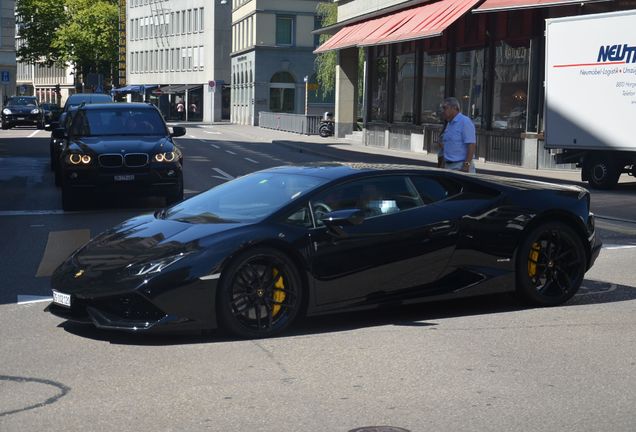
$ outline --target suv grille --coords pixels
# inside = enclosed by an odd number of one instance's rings
[[[145,166],[148,162],[148,155],[144,153],[132,153],[125,155],[125,162],[126,166],[131,167],[140,167]]]
[[[99,156],[99,162],[102,167],[106,167],[110,168],[117,167],[121,167],[123,164],[123,160],[121,155],[117,154],[104,154]]]

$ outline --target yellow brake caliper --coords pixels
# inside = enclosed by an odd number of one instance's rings
[[[528,275],[532,278],[536,277],[537,271],[537,266],[539,258],[539,255],[541,247],[539,243],[536,242],[532,244],[531,249],[528,260]]]
[[[275,316],[280,310],[282,306],[278,303],[282,303],[285,299],[286,295],[284,291],[284,282],[282,276],[279,276],[279,271],[275,268],[273,268],[273,276],[275,279],[278,278],[274,286],[273,301],[278,304],[273,304],[272,315]]]

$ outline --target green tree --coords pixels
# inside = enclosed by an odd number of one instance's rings
[[[16,11],[20,22],[19,35],[23,42],[16,55],[23,61],[63,65],[69,63],[74,64],[78,72],[83,74],[94,72],[111,74],[118,61],[118,33],[119,19],[118,0],[17,0]]]
[[[330,93],[335,91],[335,73],[337,61],[337,51],[334,50],[323,53],[317,55],[315,60],[316,70],[316,76],[324,98]],[[316,11],[321,23],[321,27],[326,27],[337,23],[337,4],[330,2],[322,2],[317,5]],[[358,64],[358,111],[361,107],[364,81],[364,77],[362,71],[364,71],[365,53],[363,49],[359,49]],[[332,35],[322,34],[320,37],[320,44],[325,43]]]
[[[66,8],[66,14],[65,25],[57,30],[52,46],[60,51],[63,60],[77,65],[82,73],[94,72],[105,73],[111,72],[118,59],[118,37],[119,15],[117,0],[65,0]]]
[[[57,0],[17,0],[16,5],[16,11],[18,23],[18,32],[22,42],[17,51],[17,56],[23,61],[28,63],[43,62],[49,65],[56,63],[63,63],[61,51],[53,46],[53,43],[57,30],[65,24],[66,16],[64,9],[64,2]]]
[[[336,51],[329,51],[317,55],[315,60],[316,72],[316,77],[323,97],[327,97],[327,95],[335,90],[335,81]],[[320,21],[321,27],[326,27],[337,22],[337,3],[320,2],[317,6],[316,11]],[[321,34],[319,40],[321,45],[327,41],[332,35]]]

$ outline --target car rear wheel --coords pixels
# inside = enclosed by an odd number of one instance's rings
[[[586,256],[581,238],[571,228],[564,224],[555,222],[542,224],[531,231],[524,241],[519,251],[516,265],[518,282],[517,293],[525,300],[533,305],[544,306],[555,306],[565,302],[575,295],[581,285],[586,269]]]
[[[223,272],[218,295],[218,310],[220,325],[227,331],[236,336],[244,338],[257,338],[268,337],[278,334],[288,328],[300,312],[303,293],[302,284],[296,267],[288,256],[276,249],[260,247],[249,250],[238,257]]]

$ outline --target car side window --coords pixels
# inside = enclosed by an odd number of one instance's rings
[[[448,179],[444,179],[436,176],[423,176],[412,176],[411,180],[424,204],[429,204],[446,199],[447,198],[456,195],[461,192],[462,188],[460,184]]]
[[[363,211],[366,218],[381,216],[395,213],[421,206],[424,204],[415,188],[406,176],[380,176],[358,180],[339,185],[324,192],[310,202],[315,219],[320,226],[325,214],[335,210],[350,209],[359,209]]]

